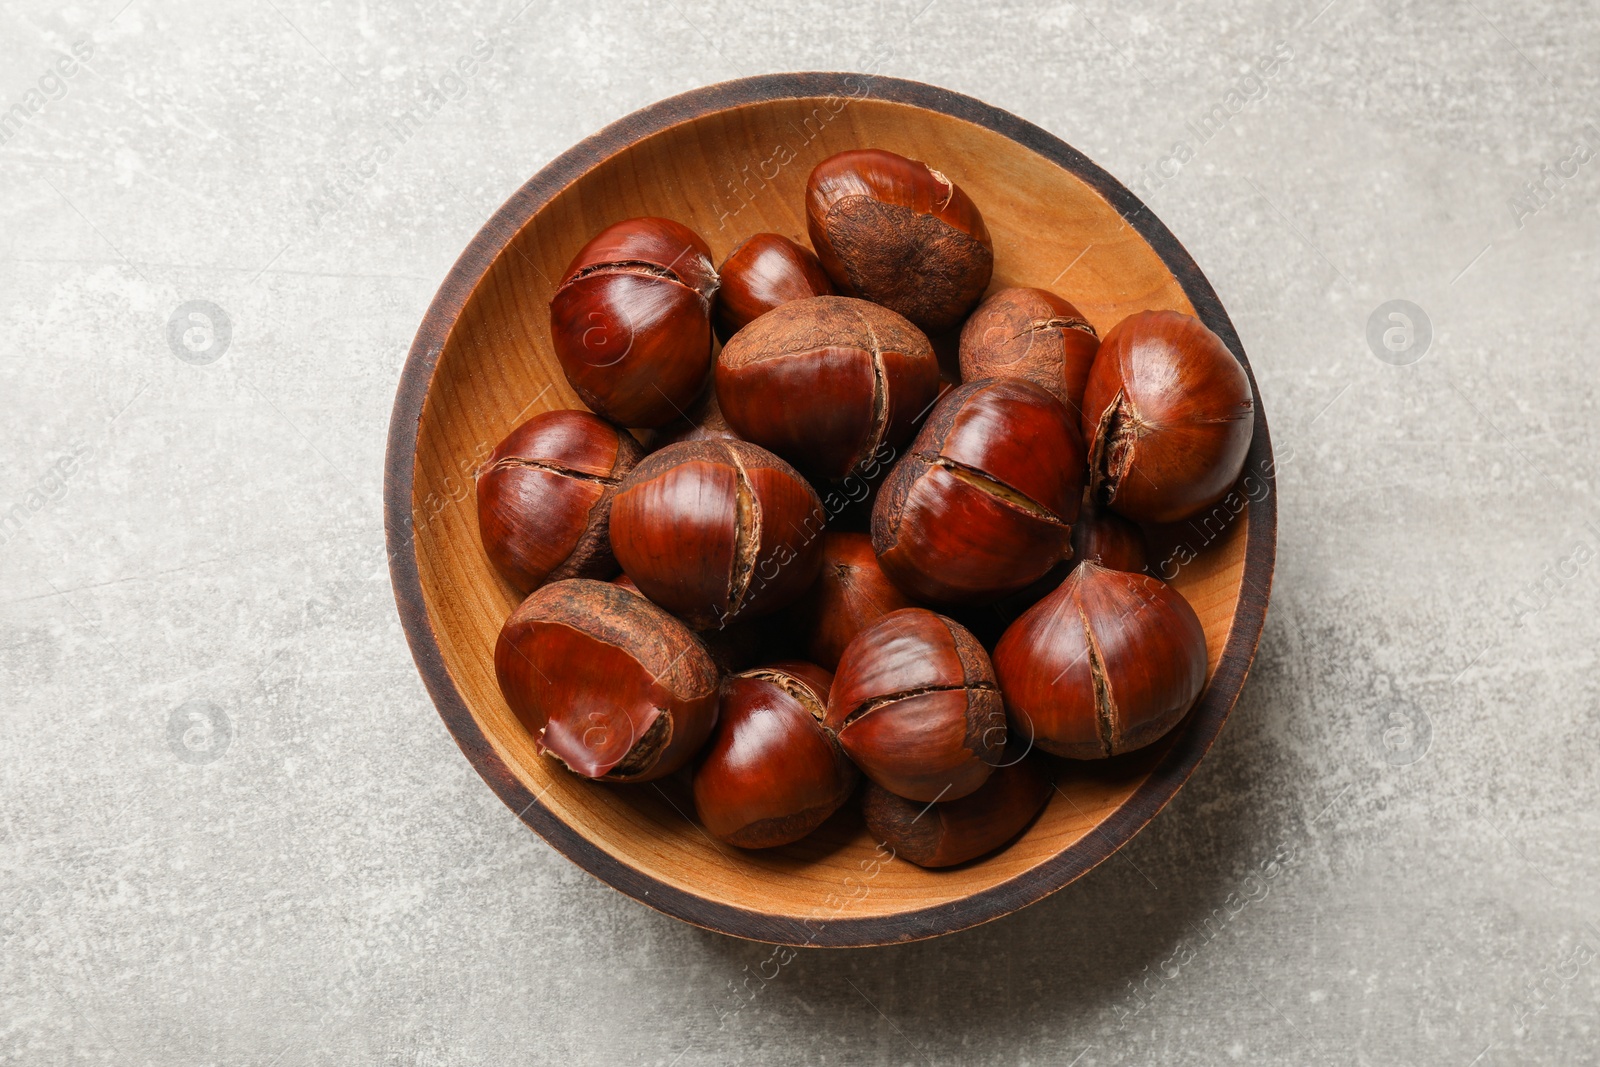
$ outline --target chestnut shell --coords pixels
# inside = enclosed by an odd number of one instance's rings
[[[860,776],[831,731],[821,724],[833,675],[819,667],[803,662],[782,662],[730,676],[721,683],[721,718],[692,781],[696,808],[707,829],[717,838],[743,848],[767,848],[791,843],[811,833],[849,798]]]
[[[612,503],[610,533],[614,555],[626,574],[650,600],[702,630],[765,614],[790,604],[814,581],[819,570],[825,517],[817,493],[789,463],[756,445],[742,440],[698,440],[670,445],[644,458],[619,485]]]
[[[964,796],[980,787],[1000,760],[1007,736],[1003,705],[989,658],[972,634],[955,622],[921,607],[894,611],[860,632],[846,649],[834,678],[825,724],[836,733],[848,756],[870,779],[899,796],[924,803]]]
[[[648,217],[625,220],[605,228],[580,249],[561,278],[550,304],[552,342],[566,377],[583,402],[600,415],[625,426],[658,427],[679,416],[702,390],[710,371],[712,336],[709,312],[718,281],[707,245],[696,233],[674,220]]]
[[[967,194],[945,175],[918,161],[884,150],[866,149],[841,152],[818,163],[807,180],[806,203],[809,236],[821,262],[842,293],[867,299],[894,310],[927,332],[943,330],[958,324],[976,304],[988,286],[993,270],[993,243],[982,216]]]
[[[636,438],[590,413],[576,410],[541,412],[514,429],[492,452],[477,475],[476,494],[479,534],[493,567],[520,593],[525,594],[545,582],[572,577],[605,578],[618,569],[609,546],[609,508],[617,484],[645,453]]]
[[[1145,311],[1127,317],[1107,334],[1092,365],[1085,391],[1082,429],[1089,446],[1090,486],[1096,500],[1138,522],[1165,523],[1189,518],[1224,497],[1241,473],[1253,434],[1254,399],[1247,373],[1219,337],[1196,318],[1172,311]]]
[[[822,296],[788,302],[757,319],[730,340],[716,360],[715,381],[719,405],[728,423],[742,437],[767,447],[821,480],[839,480],[852,472],[885,466],[908,440],[938,394],[940,368],[928,338],[902,316],[866,301],[840,296]]]
[[[1206,679],[1207,657],[1204,629],[1192,608],[1180,593],[1154,577],[1105,568],[1091,560],[1079,564],[1058,588],[1020,616],[996,643],[993,662],[1004,695],[1011,729],[1018,738],[1032,737],[1041,750],[1069,758],[1094,759],[1125,753],[1154,742],[1176,725],[1198,698]]]
[[[792,610],[794,627],[804,639],[806,656],[830,670],[836,668],[846,647],[861,630],[893,611],[915,606],[882,572],[869,537],[861,532],[828,532],[823,539],[823,561],[818,579]]]
[[[724,342],[758,317],[789,301],[835,293],[834,285],[814,253],[786,237],[773,233],[757,233],[741,242],[725,259],[718,270],[720,284],[715,303],[715,322],[718,335]]]
[[[1070,533],[1081,503],[1085,471],[1082,441],[1064,405],[1041,387],[1021,378],[995,378],[959,386],[941,399],[904,460],[896,465],[880,491],[872,513],[872,540],[885,573],[905,592],[918,600],[953,604],[990,602],[1029,586],[1070,554]]]
[[[504,623],[494,653],[496,677],[508,705],[534,739],[538,752],[552,754],[578,775],[615,781],[650,781],[686,765],[708,737],[717,719],[718,673],[707,651],[683,624],[645,598],[612,583],[571,578],[546,585],[525,599]]]

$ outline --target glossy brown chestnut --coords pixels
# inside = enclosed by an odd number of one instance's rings
[[[990,295],[967,320],[960,335],[959,364],[963,380],[972,381],[993,377],[1023,377],[1043,387],[1063,402],[1074,419],[1080,419],[1085,385],[1099,342],[1095,329],[1073,304],[1046,290],[1034,288],[1007,288]]]
[[[791,843],[811,833],[849,798],[860,776],[835,737],[822,723],[832,675],[809,662],[784,662],[734,675],[722,681],[719,724],[693,779],[695,806],[703,824],[714,837],[743,848],[768,848]]]
[[[494,653],[496,675],[505,700],[533,738],[538,752],[551,754],[580,776],[618,781],[646,781],[664,776],[687,763],[708,737],[717,718],[717,670],[701,644],[682,623],[641,596],[608,582],[571,578],[546,585],[524,600],[503,625]]]
[[[931,344],[917,328],[896,313],[860,299],[823,296],[788,302],[751,323],[728,342],[716,360],[715,385],[722,413],[737,433],[778,453],[819,479],[833,480],[890,462],[938,394],[940,372]]]
[[[995,378],[959,386],[938,403],[904,459],[894,467],[879,493],[872,515],[872,540],[885,574],[907,594],[919,600],[953,604],[989,602],[1028,586],[1070,553],[1070,531],[1082,500],[1085,454],[1076,428],[1062,402],[1041,387],[1021,378]]]
[[[1018,739],[1031,737],[1041,750],[1069,758],[1090,759],[1122,754],[1156,741],[1181,720],[1203,689],[1207,666],[1205,635],[1196,614],[1182,595],[1156,578],[1105,568],[1091,560],[1080,563],[1057,589],[1012,623],[995,647],[994,664],[1004,694],[1010,727]]]
[[[915,606],[883,573],[868,536],[862,533],[830,531],[825,535],[822,548],[823,562],[818,579],[792,610],[795,627],[804,638],[806,654],[811,660],[831,669],[836,667],[844,650],[861,630],[893,611]]]
[[[580,249],[561,279],[550,305],[552,342],[566,377],[585,404],[604,417],[625,426],[658,427],[680,415],[703,389],[710,371],[712,335],[709,315],[718,280],[705,242],[690,229],[672,220],[645,217],[626,220],[607,227]]]
[[[610,533],[615,558],[646,597],[702,630],[765,614],[793,602],[815,580],[820,564],[825,517],[815,489],[785,461],[756,445],[738,440],[701,440],[670,445],[646,457],[621,483],[612,502]]]
[[[872,781],[900,796],[923,803],[961,798],[980,787],[1000,761],[1007,735],[1003,706],[989,658],[975,638],[961,625],[921,607],[894,611],[860,632],[845,650],[834,678],[825,724],[836,733],[848,756]]]
[[[1087,494],[1072,532],[1073,558],[1077,560],[1091,559],[1110,569],[1134,572],[1145,572],[1148,564],[1148,546],[1142,530],[1137,524],[1097,504]]]
[[[1017,837],[1047,804],[1053,788],[1034,756],[1024,756],[1013,762],[1008,751],[1007,764],[996,769],[978,790],[962,798],[928,805],[907,800],[870,783],[863,794],[863,816],[872,838],[892,848],[898,857],[924,867],[936,868],[957,865],[994,851]]]
[[[814,252],[783,236],[772,233],[758,233],[740,242],[718,268],[721,284],[716,298],[715,317],[718,335],[725,341],[756,318],[788,301],[835,293],[834,286]]]
[[[806,197],[809,236],[821,262],[841,293],[862,297],[898,312],[927,332],[955,327],[977,303],[990,282],[993,265],[993,243],[979,211],[964,191],[943,174],[917,161],[886,151],[869,149],[841,152],[818,163],[808,179]]]
[[[1169,311],[1143,311],[1127,317],[1105,336],[1091,368],[1084,397],[1082,429],[1089,446],[1090,483],[1094,498],[1134,521],[1161,523],[1186,519],[1221,499],[1239,478],[1252,437],[1254,408],[1252,388],[1244,370],[1220,338],[1195,317]]]
[[[616,572],[608,537],[609,509],[616,485],[645,453],[635,438],[588,412],[564,410],[540,413],[514,429],[488,457],[475,482],[480,538],[493,566],[519,593],[526,594],[546,581],[572,577],[603,578]]]

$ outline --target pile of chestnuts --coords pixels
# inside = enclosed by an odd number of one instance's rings
[[[1104,336],[1063,296],[1037,288],[990,289],[995,248],[977,205],[944,173],[884,150],[834,154],[811,172],[804,200],[811,247],[772,232],[748,236],[717,266],[704,239],[675,220],[636,217],[606,227],[577,252],[549,304],[553,349],[586,410],[546,411],[514,429],[482,464],[476,481],[479,528],[489,563],[523,600],[502,627],[493,658],[501,691],[539,750],[577,775],[609,783],[646,782],[681,773],[706,832],[741,849],[778,847],[805,837],[857,798],[868,830],[905,860],[931,868],[966,863],[1006,845],[1032,823],[1073,761],[1110,758],[1153,743],[1182,720],[1205,686],[1208,658],[1202,625],[1182,594],[1149,573],[1147,530],[1212,508],[1239,480],[1253,431],[1253,390],[1223,341],[1196,318],[1166,310],[1134,313]]]

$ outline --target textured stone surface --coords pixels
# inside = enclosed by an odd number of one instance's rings
[[[0,105],[31,112],[0,131],[1,512],[9,515],[0,575],[0,1061],[24,1064],[789,1064],[1579,1064],[1600,1046],[1600,753],[1594,619],[1597,587],[1596,296],[1600,281],[1600,161],[1576,162],[1577,141],[1600,153],[1600,8],[1581,1],[1444,4],[1389,0],[1083,3],[716,3],[475,5],[108,1],[62,7],[24,0],[0,12]],[[383,561],[379,478],[387,418],[404,350],[440,278],[486,215],[549,158],[614,118],[685,88],[765,70],[868,68],[963,90],[1045,126],[1139,189],[1215,282],[1254,361],[1282,462],[1280,559],[1271,614],[1253,678],[1217,747],[1173,805],[1117,857],[1047,902],[968,934],[885,951],[806,952],[774,973],[769,951],[668,920],[593,881],[528,832],[482,785],[437,720],[400,635]],[[211,301],[232,324],[225,352],[204,365],[175,358],[167,320],[187,300]],[[1381,358],[1368,343],[1368,317],[1390,299],[1414,301],[1432,324],[1428,349]],[[445,103],[404,139],[383,124],[432,84]],[[91,39],[92,58],[62,78],[53,58]],[[1544,166],[1576,172],[1516,207]],[[472,78],[442,81],[477,46]],[[1277,48],[1272,77],[1246,77]]]

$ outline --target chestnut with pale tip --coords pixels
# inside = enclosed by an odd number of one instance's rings
[[[789,301],[834,293],[835,289],[828,275],[812,251],[781,235],[773,233],[758,233],[744,240],[729,254],[718,269],[721,282],[716,298],[715,321],[718,334],[724,342],[758,317]]]
[[[1074,419],[1080,419],[1087,377],[1100,342],[1094,327],[1072,303],[1046,289],[1014,287],[1000,290],[986,298],[963,325],[959,345],[959,362],[962,379],[969,381],[993,377],[1023,377],[1046,389],[1063,402]]]
[[[1071,528],[1081,503],[1085,471],[1083,446],[1069,413],[1056,397],[1025,378],[996,378],[961,385],[940,400],[904,459],[894,467],[878,495],[872,514],[872,541],[885,574],[911,597],[937,604],[989,603],[1029,586],[1070,554]]]
[[[686,626],[642,596],[611,583],[584,579],[570,579],[545,585],[523,601],[502,626],[493,657],[501,693],[542,754],[552,755],[579,776],[616,781],[650,782],[684,766],[704,744],[717,720],[719,674],[708,653]]]
[[[478,472],[475,488],[480,539],[495,570],[524,596],[544,582],[572,577],[605,578],[618,569],[609,546],[609,508],[616,486],[645,453],[634,436],[585,411],[564,410],[539,413],[516,428],[495,448]]]
[[[980,211],[963,190],[946,175],[916,160],[877,148],[841,152],[820,162],[810,174],[805,192],[809,236],[820,261],[842,294],[862,297],[896,311],[927,332],[955,327],[976,305],[989,284],[994,264],[993,243]]]
[[[925,608],[907,608],[888,614],[859,633],[844,652],[834,677],[825,724],[835,732],[848,757],[875,783],[900,796],[923,803],[961,798],[979,788],[1000,761],[1007,735],[1003,705],[989,658],[977,640],[962,626]]]
[[[674,220],[646,217],[626,220],[605,228],[579,250],[560,280],[550,304],[551,336],[556,355],[568,380],[583,402],[598,414],[621,425],[654,428],[677,418],[702,390],[710,373],[712,345],[711,308],[718,281],[708,247],[698,234]]]
[[[975,792],[959,799],[942,801],[929,805],[907,800],[870,783],[863,792],[862,809],[867,828],[873,839],[892,848],[897,857],[926,868],[951,867],[994,852],[1017,837],[1046,806],[1053,788],[1037,757],[1008,751],[1004,761]]]
[[[736,619],[752,618],[787,606],[800,596],[818,575],[826,517],[815,490],[791,465],[761,447],[741,440],[700,440],[670,445],[644,458],[618,486],[611,508],[610,535],[613,553],[626,574],[646,597],[701,630],[725,626]]]
[[[814,831],[851,796],[860,774],[846,757],[836,737],[823,724],[832,674],[808,662],[781,662],[727,677],[721,685],[720,721],[693,779],[694,806],[710,834],[731,844],[752,849],[776,847],[797,841]]]
[[[915,432],[917,418],[925,415],[939,390],[939,367],[931,344],[915,326],[894,312],[860,299],[823,296],[788,302],[755,320],[731,339],[717,358],[714,379],[721,412],[738,435],[777,452],[822,482],[886,465]]]
[[[1159,739],[1180,722],[1203,690],[1207,668],[1205,633],[1193,609],[1180,593],[1154,577],[1106,568],[1089,559],[1078,565],[1060,586],[1012,623],[995,647],[993,660],[1013,733],[1033,740],[1045,752],[1076,759],[1098,759],[1133,751]]]
[[[1095,499],[1132,520],[1162,524],[1187,519],[1226,496],[1241,474],[1253,435],[1254,399],[1249,377],[1221,339],[1197,318],[1172,311],[1144,311],[1126,317],[1105,336],[1092,365],[1085,390],[1082,429],[1089,448],[1090,487]]]

